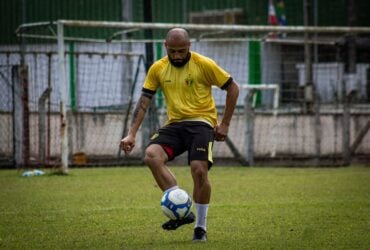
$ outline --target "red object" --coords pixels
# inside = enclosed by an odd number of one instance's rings
[[[268,23],[271,25],[278,25],[278,20],[276,14],[275,6],[274,5],[273,0],[269,0],[268,13]]]
[[[162,144],[161,145],[163,149],[164,149],[167,154],[169,159],[167,160],[172,160],[174,157],[174,153],[173,149],[166,145]]]

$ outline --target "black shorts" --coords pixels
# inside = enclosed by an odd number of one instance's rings
[[[210,169],[213,163],[212,155],[212,151],[214,139],[214,129],[209,125],[203,122],[195,121],[185,121],[183,122],[173,123],[159,129],[151,138],[149,145],[154,144],[160,144],[167,154],[169,161],[173,160],[177,156],[188,150],[188,164],[194,160],[208,161],[208,168]]]

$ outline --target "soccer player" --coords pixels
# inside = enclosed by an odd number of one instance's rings
[[[125,153],[129,153],[135,145],[135,137],[153,97],[157,89],[161,88],[164,94],[166,102],[168,119],[163,127],[158,130],[152,137],[150,142],[145,151],[144,161],[149,167],[156,182],[163,192],[179,188],[175,177],[166,165],[167,162],[172,160],[177,156],[187,151],[190,168],[193,181],[193,199],[197,217],[192,213],[184,219],[178,220],[170,220],[161,226],[166,230],[174,230],[183,225],[195,222],[193,241],[207,241],[207,216],[211,193],[211,187],[208,177],[208,172],[213,163],[212,156],[213,141],[224,141],[228,133],[230,123],[236,104],[239,93],[239,86],[228,73],[209,58],[190,50],[191,43],[187,31],[181,28],[173,28],[168,32],[164,44],[168,55],[157,61],[150,67],[143,86],[141,95],[134,111],[130,128],[126,137],[121,140],[120,146]],[[222,119],[218,122],[217,112],[211,89],[214,85],[226,91],[225,107]]]

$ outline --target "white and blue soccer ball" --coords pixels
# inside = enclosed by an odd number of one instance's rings
[[[176,220],[181,219],[187,216],[191,211],[192,203],[192,199],[185,190],[178,188],[179,189],[172,190],[165,192],[161,200],[161,208],[164,214],[169,218],[173,220]]]

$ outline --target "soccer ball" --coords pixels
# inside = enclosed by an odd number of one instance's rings
[[[173,220],[176,220],[181,219],[185,217],[190,213],[192,205],[192,199],[188,194],[187,192],[183,190],[178,188],[179,189],[172,190],[164,193],[164,194],[161,200],[161,208],[164,214],[169,218]]]

